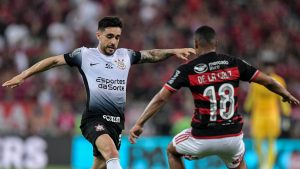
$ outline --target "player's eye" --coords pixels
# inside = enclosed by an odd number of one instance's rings
[[[119,40],[120,39],[120,35],[118,35],[114,38],[117,40]]]
[[[109,34],[105,36],[109,39],[112,39],[114,36],[111,34]]]

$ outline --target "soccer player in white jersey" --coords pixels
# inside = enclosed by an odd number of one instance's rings
[[[117,17],[105,17],[99,21],[96,36],[99,41],[97,48],[90,48],[82,47],[74,50],[73,52],[47,58],[37,63],[13,78],[5,82],[2,86],[14,88],[22,84],[25,79],[33,75],[61,65],[67,65],[77,67],[81,74],[84,82],[87,94],[87,100],[86,109],[82,116],[81,125],[80,127],[83,135],[93,146],[94,161],[92,169],[121,169],[118,151],[120,147],[121,133],[124,128],[124,109],[126,100],[126,87],[129,70],[132,64],[163,61],[171,56],[176,56],[186,61],[188,56],[196,51],[192,48],[172,49],[159,49],[136,51],[123,48],[117,48],[121,36],[122,26],[121,20]]]

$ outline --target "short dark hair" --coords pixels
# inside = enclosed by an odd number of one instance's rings
[[[121,19],[115,16],[107,16],[103,18],[98,22],[98,30],[103,30],[108,27],[117,27],[122,28],[122,23]]]
[[[204,45],[214,44],[215,42],[216,33],[214,29],[208,26],[202,26],[198,28],[195,32],[195,38],[202,44],[200,45]]]

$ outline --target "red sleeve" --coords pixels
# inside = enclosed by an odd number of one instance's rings
[[[172,92],[176,92],[177,90],[173,88],[169,85],[166,83],[163,87],[168,90]]]
[[[251,81],[255,80],[260,73],[260,71],[258,69],[251,78],[250,81]]]

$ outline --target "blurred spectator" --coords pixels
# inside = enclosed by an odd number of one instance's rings
[[[66,53],[68,51],[72,50],[74,47],[74,40],[72,34],[72,33],[67,26],[63,23],[51,23],[49,26],[47,31],[49,39],[49,52],[52,54],[57,55],[62,53]]]
[[[58,117],[56,118],[56,122],[59,134],[68,135],[72,135],[74,131],[75,123],[75,117],[70,103],[66,101],[64,102],[63,102],[61,106],[61,110],[58,114]]]
[[[23,48],[24,48],[28,47],[30,35],[28,34],[30,33],[27,26],[22,24],[10,24],[5,30],[5,37],[7,41],[9,49],[10,48],[15,48],[16,46],[20,46]]]
[[[28,134],[35,135],[47,135],[52,134],[54,129],[52,128],[56,125],[53,125],[52,121],[53,115],[54,109],[53,111],[53,106],[50,104],[44,105],[34,104],[29,115],[28,120]]]

